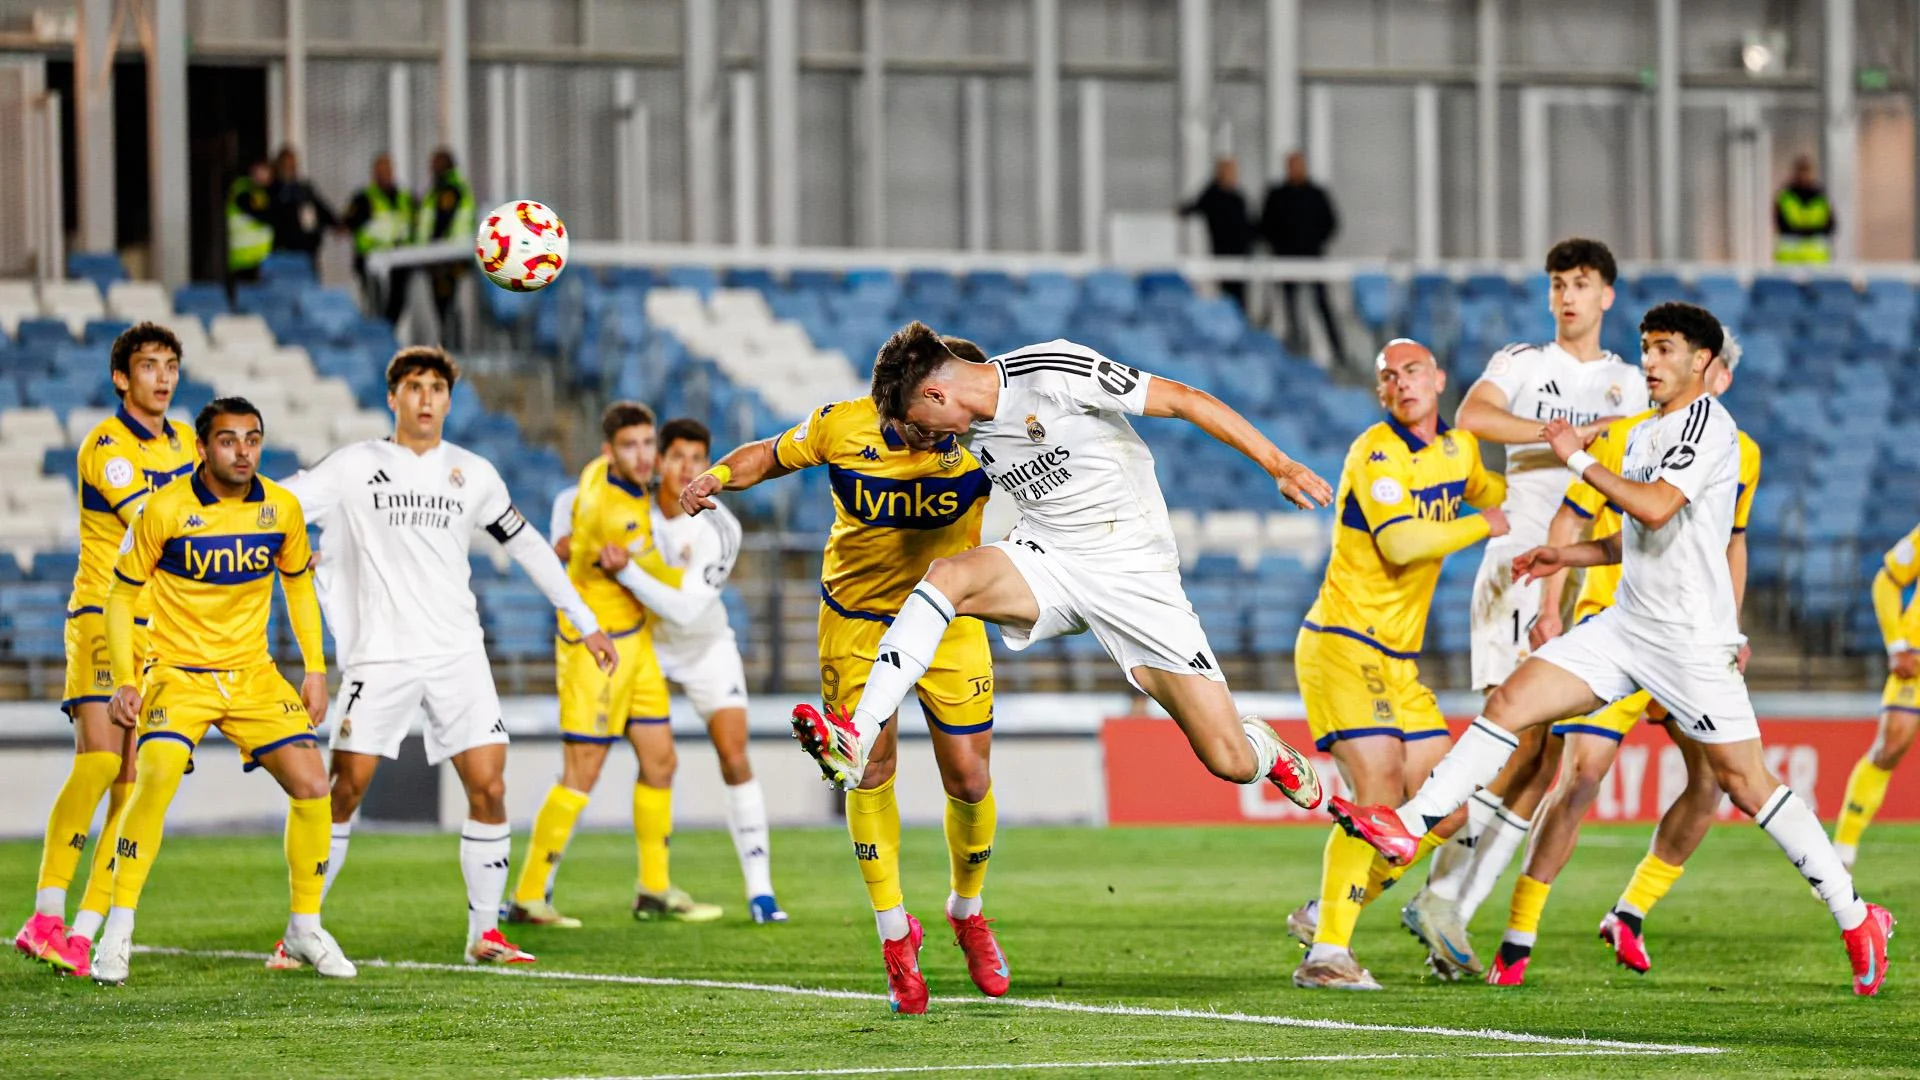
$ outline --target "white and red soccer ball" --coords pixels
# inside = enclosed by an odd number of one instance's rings
[[[488,279],[501,288],[518,292],[538,291],[558,278],[568,259],[569,243],[565,225],[553,210],[537,201],[517,200],[496,207],[481,219],[475,242],[476,259]]]

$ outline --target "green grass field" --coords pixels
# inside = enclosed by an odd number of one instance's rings
[[[270,948],[284,923],[285,881],[278,837],[170,838],[145,896],[137,943],[182,954],[138,954],[124,989],[59,978],[16,956],[0,964],[0,1076],[557,1076],[760,1075],[782,1070],[1008,1072],[1015,1075],[1174,1072],[1211,1077],[1267,1075],[1920,1075],[1920,878],[1920,827],[1876,828],[1862,852],[1863,888],[1915,923],[1894,942],[1891,980],[1879,1000],[1854,999],[1836,929],[1765,836],[1747,824],[1721,826],[1648,926],[1656,969],[1644,978],[1617,969],[1592,930],[1645,847],[1645,828],[1592,828],[1553,896],[1527,987],[1512,991],[1423,981],[1419,947],[1399,929],[1394,894],[1364,917],[1355,947],[1388,991],[1347,996],[1293,990],[1288,979],[1300,951],[1284,934],[1284,914],[1315,890],[1324,832],[1302,828],[1002,830],[986,895],[1015,977],[1010,999],[989,1004],[973,990],[938,913],[945,894],[945,849],[934,831],[911,831],[904,843],[909,905],[929,926],[923,962],[935,999],[926,1018],[888,1013],[870,914],[842,832],[777,832],[774,869],[792,924],[757,928],[745,920],[730,846],[722,833],[681,833],[674,848],[677,883],[730,906],[727,921],[703,926],[638,924],[627,916],[634,853],[627,835],[583,835],[570,852],[559,900],[586,928],[516,934],[541,960],[530,974],[458,969],[463,899],[452,836],[358,834],[326,920],[362,972],[352,983],[264,970],[249,956]],[[0,844],[0,890],[9,934],[27,912],[38,845]],[[1503,886],[1477,923],[1487,956],[1506,912]],[[1592,1046],[1569,1039],[1715,1048],[1713,1056]],[[1321,1022],[1456,1029],[1440,1033],[1319,1026]],[[1058,1003],[1139,1007],[1140,1013],[1065,1010]]]

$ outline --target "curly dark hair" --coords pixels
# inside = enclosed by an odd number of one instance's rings
[[[1666,302],[1649,309],[1643,317],[1639,328],[1642,335],[1658,332],[1675,333],[1687,341],[1691,349],[1706,349],[1712,357],[1719,357],[1726,343],[1725,330],[1719,319],[1706,309],[1699,306],[1682,302]]]
[[[871,395],[883,419],[903,423],[913,395],[932,373],[956,357],[937,333],[921,322],[914,321],[894,333],[878,352],[873,370]]]
[[[183,359],[181,341],[171,329],[150,321],[142,321],[131,326],[117,335],[110,348],[110,372],[131,376],[131,359],[134,353],[145,347],[156,345],[169,349],[177,360]]]

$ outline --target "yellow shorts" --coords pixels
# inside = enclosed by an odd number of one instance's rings
[[[917,695],[932,727],[946,734],[963,735],[991,730],[993,719],[993,685],[991,656],[984,623],[971,617],[959,617],[951,621],[928,670],[916,685]],[[819,612],[818,631],[822,700],[829,706],[853,709],[857,704],[888,623],[862,613],[842,614],[823,604]]]
[[[143,679],[143,700],[138,739],[141,744],[154,739],[173,739],[195,747],[210,728],[216,728],[241,751],[247,772],[259,767],[262,756],[282,746],[298,742],[318,742],[308,713],[297,691],[282,677],[273,663],[268,662],[233,671],[194,671],[158,665],[149,668]]]
[[[1325,751],[1338,741],[1373,736],[1393,736],[1407,742],[1450,735],[1434,693],[1421,683],[1415,659],[1389,656],[1371,645],[1333,630],[1302,629],[1296,640],[1295,667],[1315,748]]]
[[[631,724],[667,724],[669,716],[668,688],[654,651],[651,630],[644,626],[612,638],[620,661],[613,674],[604,673],[584,644],[556,637],[556,679],[562,740],[606,745],[622,739]]]
[[[1882,709],[1912,713],[1920,713],[1920,683],[1920,678],[1902,679],[1889,674],[1883,692]]]
[[[106,637],[106,619],[100,608],[84,607],[69,615],[65,625],[66,678],[61,708],[70,714],[76,705],[93,702],[106,704],[116,688],[112,684],[111,664]],[[144,656],[148,642],[147,621],[139,618],[136,622],[134,646],[136,658]]]
[[[1618,742],[1624,739],[1644,713],[1659,710],[1646,691],[1641,690],[1602,708],[1589,716],[1555,723],[1551,729],[1551,734],[1563,736],[1574,733],[1600,735]]]

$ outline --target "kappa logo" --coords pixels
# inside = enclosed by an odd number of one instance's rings
[[[390,477],[383,470],[377,470],[367,482],[368,486],[386,484],[391,483]]]
[[[1385,452],[1381,450],[1373,450],[1369,456],[1369,462],[1386,462],[1388,458]]]
[[[866,446],[861,449],[860,455],[864,460],[873,461],[879,461],[881,456],[877,449],[871,446]]]
[[[191,514],[185,520],[184,527],[188,529],[196,529],[204,527],[205,523],[203,519],[197,514]]]
[[[116,444],[112,434],[103,433],[97,439],[95,443],[95,447],[105,447]]]

